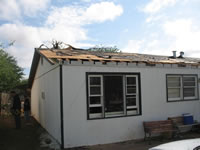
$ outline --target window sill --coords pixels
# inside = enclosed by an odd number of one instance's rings
[[[117,117],[124,116],[125,115],[123,111],[119,112],[105,112],[105,118],[113,117]]]
[[[129,117],[140,116],[143,114],[133,114],[131,115],[126,115],[116,116],[112,116],[101,118],[87,118],[87,120],[98,120],[107,119],[120,118]]]
[[[187,99],[173,100],[167,100],[168,103],[173,102],[180,102],[193,101],[198,101],[199,99],[200,98],[196,98],[194,99]]]

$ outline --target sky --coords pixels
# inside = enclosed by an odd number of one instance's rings
[[[176,50],[178,56],[181,50],[185,53],[184,56],[191,57],[200,57],[200,0],[0,0],[0,43],[7,43],[15,41],[13,45],[5,49],[9,54],[15,57],[20,67],[24,68],[25,78],[28,78],[33,56],[34,50],[42,44],[49,45],[54,40],[60,41],[78,48],[88,48],[96,46],[115,46],[123,52],[163,55],[172,56],[172,51]]]

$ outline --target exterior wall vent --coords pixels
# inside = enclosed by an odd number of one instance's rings
[[[178,67],[186,67],[186,64],[178,64]]]
[[[157,65],[156,64],[148,63],[146,63],[146,67],[147,66],[153,67]]]

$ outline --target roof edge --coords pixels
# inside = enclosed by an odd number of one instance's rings
[[[31,88],[32,88],[33,81],[35,76],[36,72],[40,57],[42,56],[43,57],[52,65],[53,65],[55,64],[51,62],[47,57],[42,54],[41,54],[39,50],[41,50],[39,48],[35,48],[34,55],[32,60],[31,69],[29,74],[28,87]]]
[[[35,76],[36,72],[40,57],[39,51],[38,51],[36,47],[35,49],[32,61],[30,73],[29,72],[28,86],[30,88],[32,88],[33,81]]]

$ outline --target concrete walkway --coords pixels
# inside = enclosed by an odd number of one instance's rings
[[[138,140],[140,141],[133,140],[124,142],[109,144],[100,145],[90,146],[76,148],[72,148],[69,150],[147,150],[152,147],[169,142],[172,142],[174,140],[182,140],[180,139],[169,139],[165,138],[161,140],[159,137],[158,138],[154,138],[152,141],[152,143],[150,146],[147,141],[146,143],[144,140]],[[188,132],[190,133],[185,133],[182,138],[183,139],[189,139],[196,138],[200,138],[200,133],[194,132]],[[66,150],[68,150],[67,148]]]

